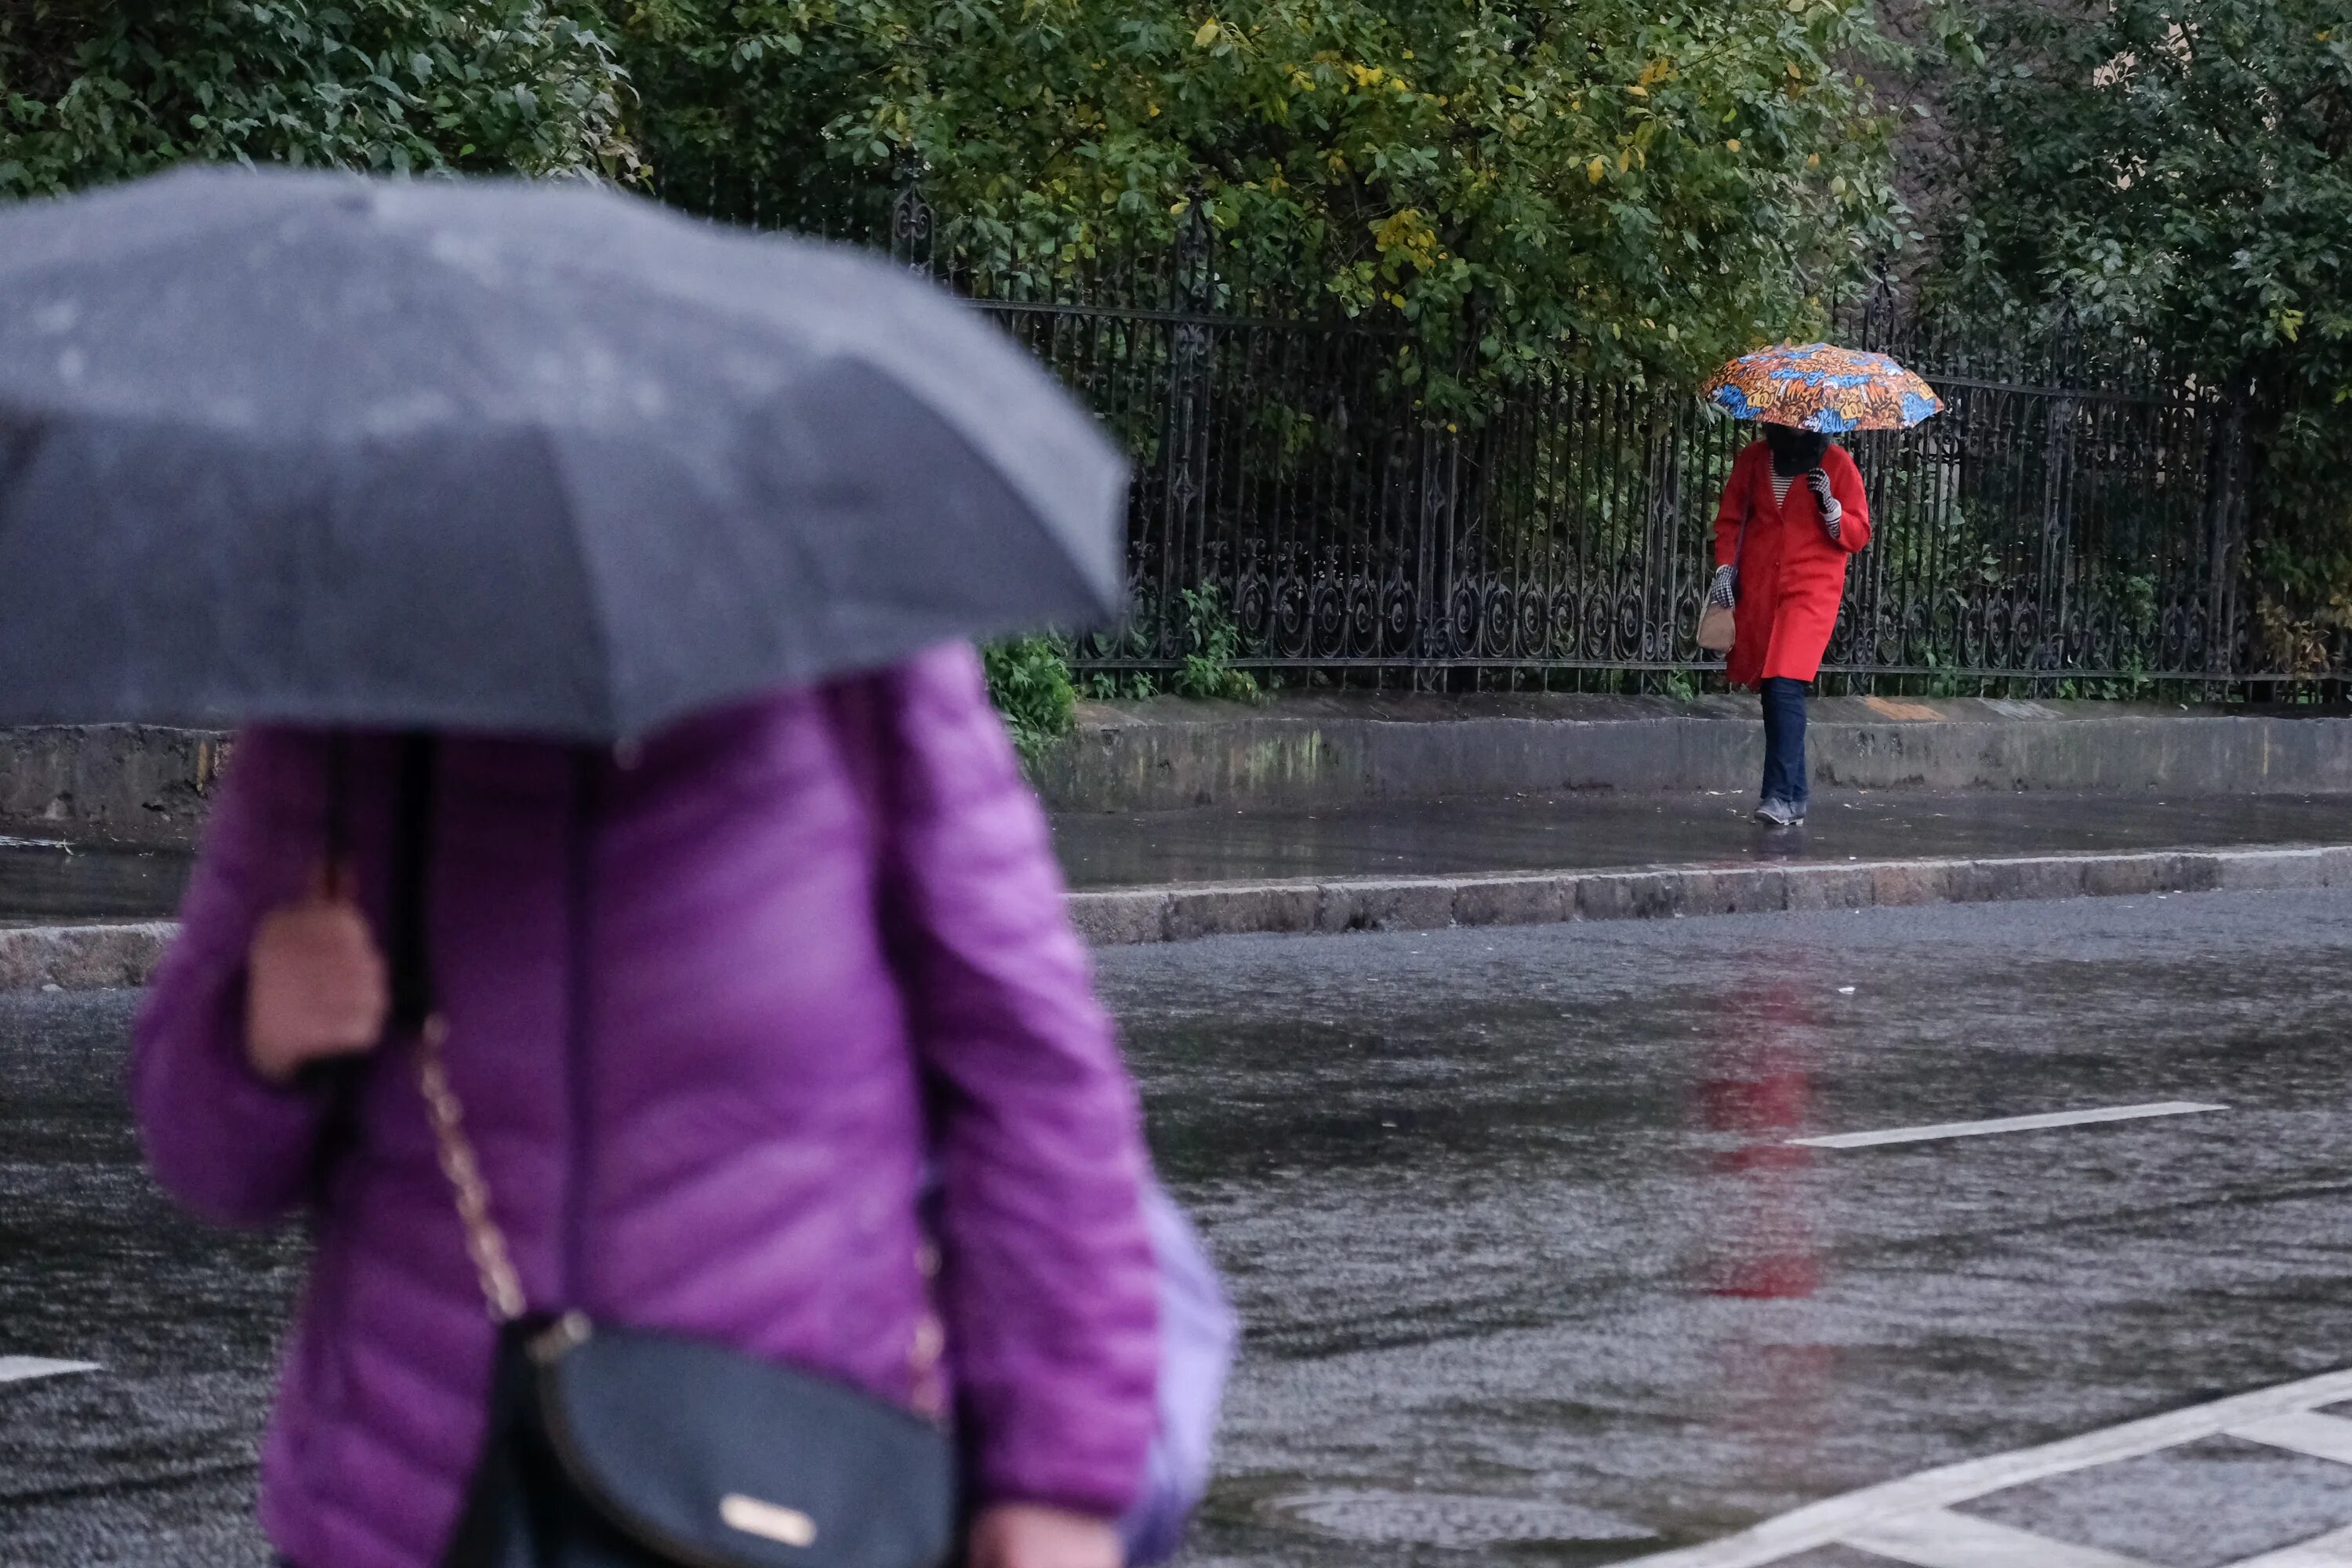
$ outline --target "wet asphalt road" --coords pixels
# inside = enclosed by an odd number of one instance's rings
[[[1229,1568],[1611,1562],[1714,1537],[1850,1489],[2352,1363],[2352,1127],[2345,1109],[2352,988],[2352,894],[2203,896],[1314,939],[1255,938],[1105,953],[1102,976],[1146,1088],[1158,1157],[1227,1268],[1251,1336],[1231,1401],[1221,1480],[1192,1561]],[[0,1563],[260,1563],[241,1514],[269,1338],[291,1279],[294,1243],[206,1236],[173,1219],[137,1177],[113,1088],[128,996],[0,998],[0,1352],[97,1360],[101,1373],[0,1385]],[[1984,1497],[1962,1511],[2178,1568],[2212,1568],[2352,1521],[2352,1468],[2222,1436]],[[2226,1103],[2209,1114],[1863,1149],[1793,1148],[1789,1138],[2161,1100]],[[1863,1568],[1884,1560],[1831,1546],[1783,1560],[1805,1568]]]

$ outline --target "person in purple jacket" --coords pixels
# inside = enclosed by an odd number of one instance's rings
[[[703,1338],[828,1373],[915,1409],[955,1412],[974,1502],[971,1568],[1115,1568],[1156,1426],[1159,1277],[1138,1194],[1147,1174],[1136,1100],[1065,913],[1046,833],[967,649],[952,648],[877,674],[774,695],[695,718],[620,753],[451,734],[436,745],[425,934],[447,1033],[443,1051],[530,1305]],[[438,1561],[481,1438],[494,1337],[405,1051],[383,1047],[395,741],[262,728],[239,737],[172,948],[138,1026],[131,1089],[149,1159],[160,1182],[201,1215],[247,1226],[306,1212],[316,1245],[265,1448],[260,1507],[266,1533],[296,1568],[428,1568]],[[356,1061],[323,1085],[314,1063]]]

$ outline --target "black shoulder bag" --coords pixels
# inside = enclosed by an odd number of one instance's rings
[[[957,1551],[956,1454],[941,1426],[846,1385],[711,1343],[593,1321],[578,1310],[552,1315],[530,1311],[441,1057],[446,1026],[431,1009],[423,942],[424,858],[430,824],[433,757],[430,739],[412,736],[403,743],[391,932],[394,1034],[414,1036],[415,1074],[498,1339],[484,1447],[441,1568],[940,1568]]]

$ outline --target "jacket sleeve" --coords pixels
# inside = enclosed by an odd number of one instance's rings
[[[897,956],[933,1103],[940,1193],[941,1302],[980,1501],[1031,1500],[1113,1519],[1133,1503],[1157,1420],[1157,1271],[1139,1201],[1146,1164],[1137,1099],[1096,997],[1083,946],[1068,921],[1044,816],[1021,773],[971,648],[960,647],[926,655],[877,682],[884,826]]]
[[[1829,467],[1832,492],[1843,509],[1836,543],[1850,554],[1860,552],[1869,544],[1872,531],[1868,505],[1858,467],[1841,448]]]
[[[1723,489],[1715,523],[1715,563],[1718,567],[1737,564],[1740,529],[1748,513],[1753,483],[1753,453],[1758,447],[1752,443],[1738,458]]]
[[[315,823],[289,822],[289,789],[314,780],[320,770],[310,741],[266,730],[241,736],[235,745],[182,909],[180,931],[161,963],[135,1029],[130,1076],[131,1100],[149,1164],[160,1184],[191,1211],[225,1224],[260,1225],[279,1218],[307,1196],[325,1102],[318,1091],[274,1086],[251,1070],[245,1053],[246,963],[253,933],[264,912],[299,895],[319,844]]]

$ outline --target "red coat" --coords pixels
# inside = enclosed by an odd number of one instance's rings
[[[1868,543],[1872,529],[1859,469],[1845,450],[1831,445],[1821,465],[1843,510],[1839,539],[1832,541],[1822,524],[1819,504],[1802,476],[1790,485],[1784,505],[1774,503],[1769,447],[1759,439],[1742,451],[1726,485],[1716,524],[1716,563],[1739,565],[1735,640],[1727,668],[1733,684],[1752,687],[1767,677],[1810,681],[1814,678],[1832,631],[1843,593],[1847,560]],[[1740,542],[1742,519],[1747,522],[1744,551]]]

